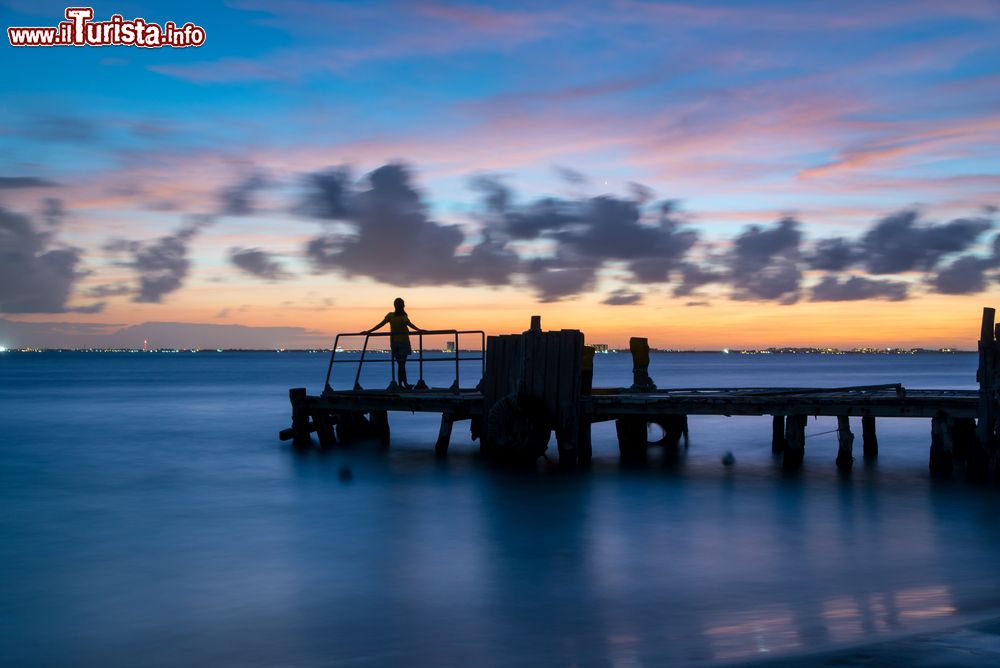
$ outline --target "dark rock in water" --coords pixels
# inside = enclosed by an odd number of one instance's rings
[[[727,467],[732,467],[735,463],[735,457],[731,451],[727,451],[721,459],[722,464]]]
[[[353,479],[353,473],[351,469],[346,466],[342,466],[339,470],[339,479],[342,481],[349,481]]]

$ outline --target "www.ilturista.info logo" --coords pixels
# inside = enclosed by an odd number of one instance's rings
[[[147,22],[142,17],[126,20],[119,14],[112,15],[108,21],[93,21],[94,11],[92,7],[70,7],[65,10],[66,21],[62,21],[55,27],[11,27],[7,29],[10,45],[17,47],[79,46],[135,46],[147,48],[170,47],[196,47],[204,44],[206,37],[205,29],[190,22],[178,27],[174,21],[168,21],[163,26]]]

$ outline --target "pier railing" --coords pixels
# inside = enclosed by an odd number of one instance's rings
[[[455,372],[454,380],[449,390],[456,393],[460,391],[460,363],[464,361],[480,361],[482,374],[485,370],[485,359],[486,337],[484,330],[466,330],[443,329],[439,330],[422,330],[411,334],[419,340],[416,354],[418,365],[418,380],[414,387],[417,391],[428,389],[424,376],[424,364],[439,362],[453,363]],[[391,337],[391,332],[364,332],[337,333],[332,349],[324,386],[324,393],[334,392],[330,382],[334,364],[357,364],[353,389],[362,390],[360,379],[364,363],[389,363],[391,371],[391,382],[388,389],[393,390],[397,389],[396,367],[390,351],[389,359],[365,357],[369,354],[369,343],[372,338]],[[432,336],[452,336],[453,351],[440,351],[447,356],[425,357],[424,338]],[[343,351],[340,344],[342,338],[359,338],[364,337],[359,359],[336,359],[338,350]],[[460,336],[474,335],[478,337],[479,349],[469,351],[472,355],[463,355],[460,346]]]

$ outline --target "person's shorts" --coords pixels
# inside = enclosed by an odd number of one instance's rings
[[[391,353],[393,359],[398,360],[405,361],[408,356],[412,353],[412,349],[408,340],[404,342],[391,342]]]

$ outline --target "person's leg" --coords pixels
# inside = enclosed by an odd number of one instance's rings
[[[401,356],[397,358],[399,385],[406,389],[410,388],[407,378],[406,370],[405,366],[406,362],[406,356]]]

